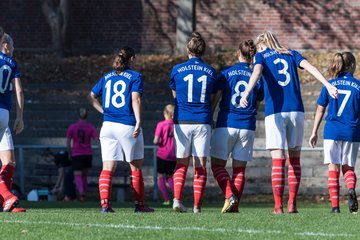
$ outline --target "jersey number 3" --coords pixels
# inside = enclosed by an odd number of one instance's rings
[[[120,108],[124,106],[125,104],[125,97],[124,93],[126,89],[126,84],[124,81],[120,80],[115,83],[111,90],[111,81],[108,81],[105,85],[106,92],[105,99],[105,108],[109,108],[110,106],[110,101],[111,99],[111,104],[116,108]],[[119,90],[119,85],[121,86]]]
[[[278,84],[283,87],[287,86],[289,83],[291,79],[290,76],[289,72],[287,71],[288,69],[288,65],[287,61],[283,59],[278,58],[276,59],[272,62],[276,65],[280,63],[283,64],[283,69],[279,70],[278,71],[279,74],[281,74],[285,75],[286,78],[285,81],[278,81]]]

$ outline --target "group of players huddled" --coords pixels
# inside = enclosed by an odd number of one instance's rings
[[[176,165],[173,177],[174,185],[173,209],[177,212],[188,212],[182,201],[182,193],[184,188],[188,166],[192,156],[194,171],[194,181],[193,186],[194,196],[193,213],[200,213],[207,179],[206,159],[211,156],[211,168],[214,176],[224,194],[225,200],[221,213],[238,212],[239,205],[245,182],[245,173],[247,162],[252,160],[256,121],[256,111],[259,101],[265,100],[265,118],[266,148],[270,151],[272,159],[272,170],[271,174],[273,194],[275,203],[273,214],[282,214],[285,180],[286,148],[288,152],[288,179],[289,197],[287,205],[287,213],[298,213],[296,200],[300,184],[301,176],[300,156],[304,130],[304,108],[301,96],[299,79],[297,68],[305,69],[324,85],[319,97],[313,130],[309,142],[312,147],[316,146],[318,129],[327,106],[328,112],[324,129],[324,163],[329,165],[328,187],[331,199],[333,213],[339,213],[339,175],[342,170],[348,190],[349,209],[351,213],[357,213],[358,205],[355,191],[356,177],[354,170],[360,139],[360,82],[352,76],[356,67],[355,57],[349,52],[335,54],[329,67],[332,79],[327,81],[322,74],[297,51],[283,47],[272,32],[266,31],[254,40],[241,41],[237,51],[238,63],[218,73],[201,59],[206,49],[206,44],[199,32],[194,32],[187,43],[188,61],[174,66],[170,75],[169,87],[172,91],[175,106],[173,118],[176,159]],[[142,167],[144,156],[144,144],[141,126],[141,97],[143,93],[143,78],[139,72],[132,70],[136,58],[134,50],[129,47],[122,47],[113,61],[113,70],[102,77],[91,90],[89,98],[94,108],[103,114],[103,123],[100,133],[100,138],[103,167],[99,179],[99,188],[102,212],[107,213],[115,212],[111,207],[112,179],[118,161],[125,161],[129,163],[131,171],[131,184],[135,200],[135,212],[151,212],[155,211],[144,203],[144,181],[142,173]],[[3,203],[3,211],[26,211],[16,207],[18,200],[10,191],[15,161],[11,136],[8,126],[8,117],[11,104],[11,93],[14,85],[17,98],[17,115],[14,128],[16,134],[23,129],[22,115],[23,107],[23,98],[19,76],[15,61],[11,58],[13,50],[13,40],[6,34],[2,38],[0,58],[0,137],[0,156],[3,166],[0,173],[0,199]],[[232,178],[224,167],[231,152],[232,161]],[[211,127],[214,114],[217,104],[219,108],[214,131]]]

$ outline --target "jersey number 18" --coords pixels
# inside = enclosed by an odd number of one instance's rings
[[[111,90],[111,81],[108,81],[105,85],[106,92],[105,97],[105,108],[109,108],[110,106],[110,101],[111,99],[111,104],[116,108],[120,108],[124,106],[125,104],[125,97],[124,93],[126,89],[126,84],[124,81],[120,80],[116,82],[115,83]],[[120,84],[120,88],[119,90],[119,86]]]

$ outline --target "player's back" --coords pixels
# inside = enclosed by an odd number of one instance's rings
[[[11,94],[13,89],[12,83],[12,79],[20,77],[20,72],[18,71],[16,62],[9,56],[1,52],[0,53],[0,77],[1,81],[0,88],[0,108],[4,108],[10,110],[11,106],[12,98]]]
[[[176,91],[174,117],[174,121],[191,121],[201,123],[211,123],[211,94],[215,93],[216,74],[215,70],[210,66],[206,64],[199,58],[191,58],[186,62],[175,66],[172,71],[169,87]]]
[[[249,67],[249,64],[241,62],[237,64],[222,71],[219,75],[218,88],[222,91],[222,95],[219,107],[220,109],[218,116],[217,123],[217,127],[229,127],[247,129],[255,129],[256,101],[258,100],[262,100],[262,94],[260,97],[259,92],[261,89],[261,81],[258,82],[256,86],[250,94],[248,102],[250,104],[245,108],[241,108],[240,104],[241,94],[246,88],[249,82],[252,71]]]
[[[256,54],[254,65],[259,64],[263,66],[264,87],[265,101],[265,115],[268,115],[281,112],[288,112],[295,111],[304,112],[300,89],[300,84],[297,69],[299,67],[300,63],[304,59],[301,54],[294,50],[290,50],[290,54],[281,54],[268,48],[262,52]]]
[[[137,72],[130,69],[127,69],[122,72],[118,74],[115,70],[108,73],[104,75],[100,81],[95,85],[92,91],[98,96],[102,96],[102,104],[104,111],[104,121],[108,121],[122,123],[128,125],[135,125],[136,122],[134,112],[132,106],[132,92],[137,92],[142,93],[143,89],[143,82],[141,74]]]
[[[338,99],[332,99],[324,86],[319,97],[318,103],[328,103],[328,113],[326,118],[326,122],[324,130],[324,139],[328,138],[338,140],[360,142],[360,81],[355,78],[349,73],[340,75],[338,78],[328,81],[334,86],[338,88]]]

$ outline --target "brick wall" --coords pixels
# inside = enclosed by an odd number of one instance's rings
[[[246,0],[242,1],[232,0],[197,0],[196,5],[196,29],[202,33],[206,39],[210,48],[215,49],[227,49],[236,47],[240,39],[254,38],[266,29],[273,30],[283,44],[289,47],[299,49],[360,49],[360,3],[356,0],[343,0],[322,1],[306,0],[302,1],[290,0],[268,0],[258,1]],[[175,39],[176,33],[176,0],[88,0],[86,1],[72,1],[70,28],[73,51],[80,52],[111,51],[115,48],[124,45],[132,45],[137,51],[150,52],[172,52],[176,45]],[[13,36],[18,49],[38,51],[51,48],[51,31],[45,20],[41,8],[40,1],[16,0],[1,0],[0,5],[1,12],[0,19],[0,25]]]

